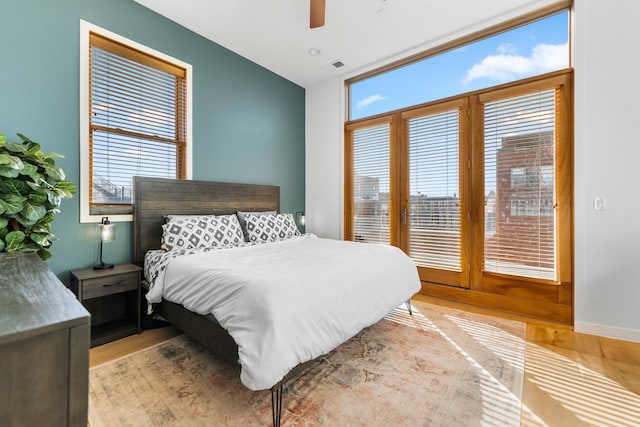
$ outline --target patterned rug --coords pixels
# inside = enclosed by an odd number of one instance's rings
[[[524,363],[525,323],[473,314],[414,301],[413,317],[400,308],[325,356],[297,380],[284,388],[282,426],[519,426]],[[152,347],[90,369],[90,427],[134,426],[271,426],[271,391],[251,392],[239,382],[239,368],[218,361],[203,346],[182,335]]]

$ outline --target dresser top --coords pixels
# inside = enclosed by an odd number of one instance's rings
[[[0,253],[0,345],[5,343],[56,330],[85,324],[89,323],[89,313],[77,300],[72,292],[50,271],[45,263],[34,253]]]

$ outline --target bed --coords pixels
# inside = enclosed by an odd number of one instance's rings
[[[149,293],[154,304],[154,310],[188,335],[201,342],[222,358],[232,363],[240,363],[242,384],[253,390],[271,389],[274,426],[280,425],[283,385],[301,374],[319,356],[326,353],[384,315],[419,290],[419,280],[413,263],[395,247],[371,247],[363,258],[362,251],[371,245],[333,241],[306,235],[259,245],[198,252],[185,256],[173,257],[162,271],[162,281],[155,272],[152,276],[154,284]],[[274,186],[236,184],[134,177],[134,261],[142,265],[146,254],[159,257],[169,255],[160,251],[163,224],[167,215],[231,215],[238,211],[258,212],[279,210],[279,188]],[[387,257],[394,259],[403,267],[397,271],[369,271],[386,262]],[[358,304],[377,275],[386,281],[377,289],[373,287],[366,304]],[[360,272],[346,266],[362,264],[369,267]],[[266,291],[258,297],[246,293],[260,288]],[[397,289],[383,284],[392,281],[400,281]],[[209,294],[218,301],[202,302]],[[203,291],[210,283],[217,283],[216,287]],[[289,340],[296,341],[289,352]],[[290,282],[299,288],[286,288]],[[323,266],[331,259],[331,268]],[[253,340],[258,351],[253,351]]]

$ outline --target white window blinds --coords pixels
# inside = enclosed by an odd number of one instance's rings
[[[352,240],[362,242],[389,243],[390,239],[389,219],[390,199],[390,125],[386,123],[380,125],[354,130],[352,139],[353,143],[353,231]]]
[[[169,178],[185,178],[186,123],[186,73],[184,69],[91,32],[90,39],[89,71],[90,77],[89,103],[90,129],[90,210],[91,214],[130,212],[130,206],[118,207],[131,204],[131,192],[132,176],[139,175]]]
[[[456,271],[460,271],[461,253],[459,158],[459,108],[408,119],[409,146],[410,226],[409,253],[419,266]]]
[[[555,160],[556,146],[556,89],[549,89],[484,103],[484,271],[551,280],[556,280]]]

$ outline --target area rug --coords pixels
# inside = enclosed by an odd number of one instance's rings
[[[406,309],[399,308],[317,361],[306,373],[284,388],[282,426],[519,426],[524,363],[525,323],[474,314],[415,301],[412,317]],[[90,369],[90,427],[142,426],[271,426],[271,391],[251,392],[239,382],[239,369],[216,359],[205,347],[182,335],[152,347]]]

